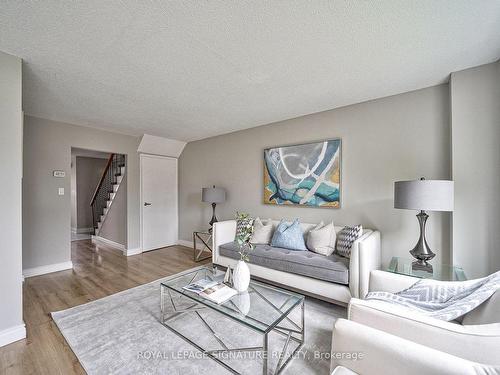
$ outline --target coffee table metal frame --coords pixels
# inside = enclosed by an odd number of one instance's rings
[[[280,307],[274,304],[254,287],[259,286],[281,291],[281,289],[251,280],[248,293],[255,293],[272,309],[282,315],[265,329],[243,323],[235,317],[225,314],[213,307],[214,303],[208,300],[195,299],[195,294],[188,292],[182,293],[165,283],[161,283],[161,324],[182,338],[201,352],[234,374],[241,374],[222,360],[215,355],[234,352],[249,352],[256,351],[262,353],[261,357],[263,361],[262,371],[263,375],[272,374],[278,374],[282,372],[302,347],[304,343],[305,333],[304,315],[305,311],[305,297],[301,296],[301,300],[285,311],[281,311]],[[223,338],[215,332],[206,320],[198,312],[207,308],[211,309],[262,335],[262,346],[258,346],[235,348],[229,348],[224,342]],[[218,350],[207,350],[184,335],[172,326],[168,322],[186,313],[193,313],[204,325],[223,348]],[[269,335],[272,331],[287,338],[278,358],[278,362],[273,370],[268,368],[269,352]],[[295,323],[288,315],[299,306],[301,314],[300,324]],[[192,302],[188,307],[181,307],[173,301],[176,294],[179,298],[186,298]],[[285,358],[287,348],[292,341],[299,344],[290,355]],[[286,321],[295,328],[285,327],[279,324]],[[227,302],[233,306],[236,312],[240,312],[238,307],[230,300]],[[267,325],[254,319],[246,317],[259,323]],[[191,281],[197,276],[196,271]],[[286,300],[281,307],[286,305]]]

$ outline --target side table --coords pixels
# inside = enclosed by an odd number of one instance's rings
[[[193,258],[195,262],[199,262],[208,259],[212,257],[212,233],[205,231],[193,231]],[[201,241],[203,247],[199,249],[197,247],[197,240]],[[202,257],[202,256],[206,249],[210,254],[210,255]]]
[[[428,265],[423,266],[415,262],[415,259],[404,258],[400,257],[393,257],[386,271],[399,274],[421,278],[432,279],[442,281],[463,281],[467,280],[465,273],[461,267],[443,264],[434,264],[430,261]]]

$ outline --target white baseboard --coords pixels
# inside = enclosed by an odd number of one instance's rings
[[[179,245],[191,248],[193,248],[193,243],[192,241],[188,241],[179,239],[177,242],[178,244]]]
[[[26,338],[26,331],[25,324],[21,324],[21,325],[16,326],[0,331],[0,347],[1,347],[19,340]]]
[[[26,269],[23,270],[23,276],[24,278],[36,276],[45,274],[55,272],[71,269],[73,268],[73,263],[70,261],[66,262],[59,263],[41,266],[32,268]]]
[[[103,237],[92,235],[91,238],[92,242],[96,242],[101,243],[108,246],[115,248],[121,251],[125,251],[125,247],[124,245],[105,238]]]
[[[92,235],[91,238],[92,242],[97,242],[112,247],[121,251],[122,251],[125,256],[130,256],[139,254],[143,253],[141,248],[136,248],[126,249],[124,245],[105,238],[103,237]]]
[[[94,232],[94,228],[77,228],[77,232],[78,234],[82,234],[93,233]]]
[[[140,254],[142,253],[142,249],[140,248],[134,248],[130,249],[125,249],[123,250],[123,254],[126,256],[130,256]]]
[[[93,233],[94,229],[95,228],[78,228],[72,227],[71,229],[72,233],[77,234],[82,234]]]

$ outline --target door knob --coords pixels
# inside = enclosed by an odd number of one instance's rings
[[[151,204],[152,203],[144,202],[144,206],[150,206]]]

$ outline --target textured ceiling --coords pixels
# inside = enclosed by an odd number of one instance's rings
[[[145,133],[189,141],[295,117],[438,84],[446,81],[450,72],[494,61],[500,57],[500,1],[457,0],[329,1],[135,1],[130,0],[40,1],[0,0],[0,50],[24,58],[24,108],[26,113],[39,117],[92,126],[139,135]]]

